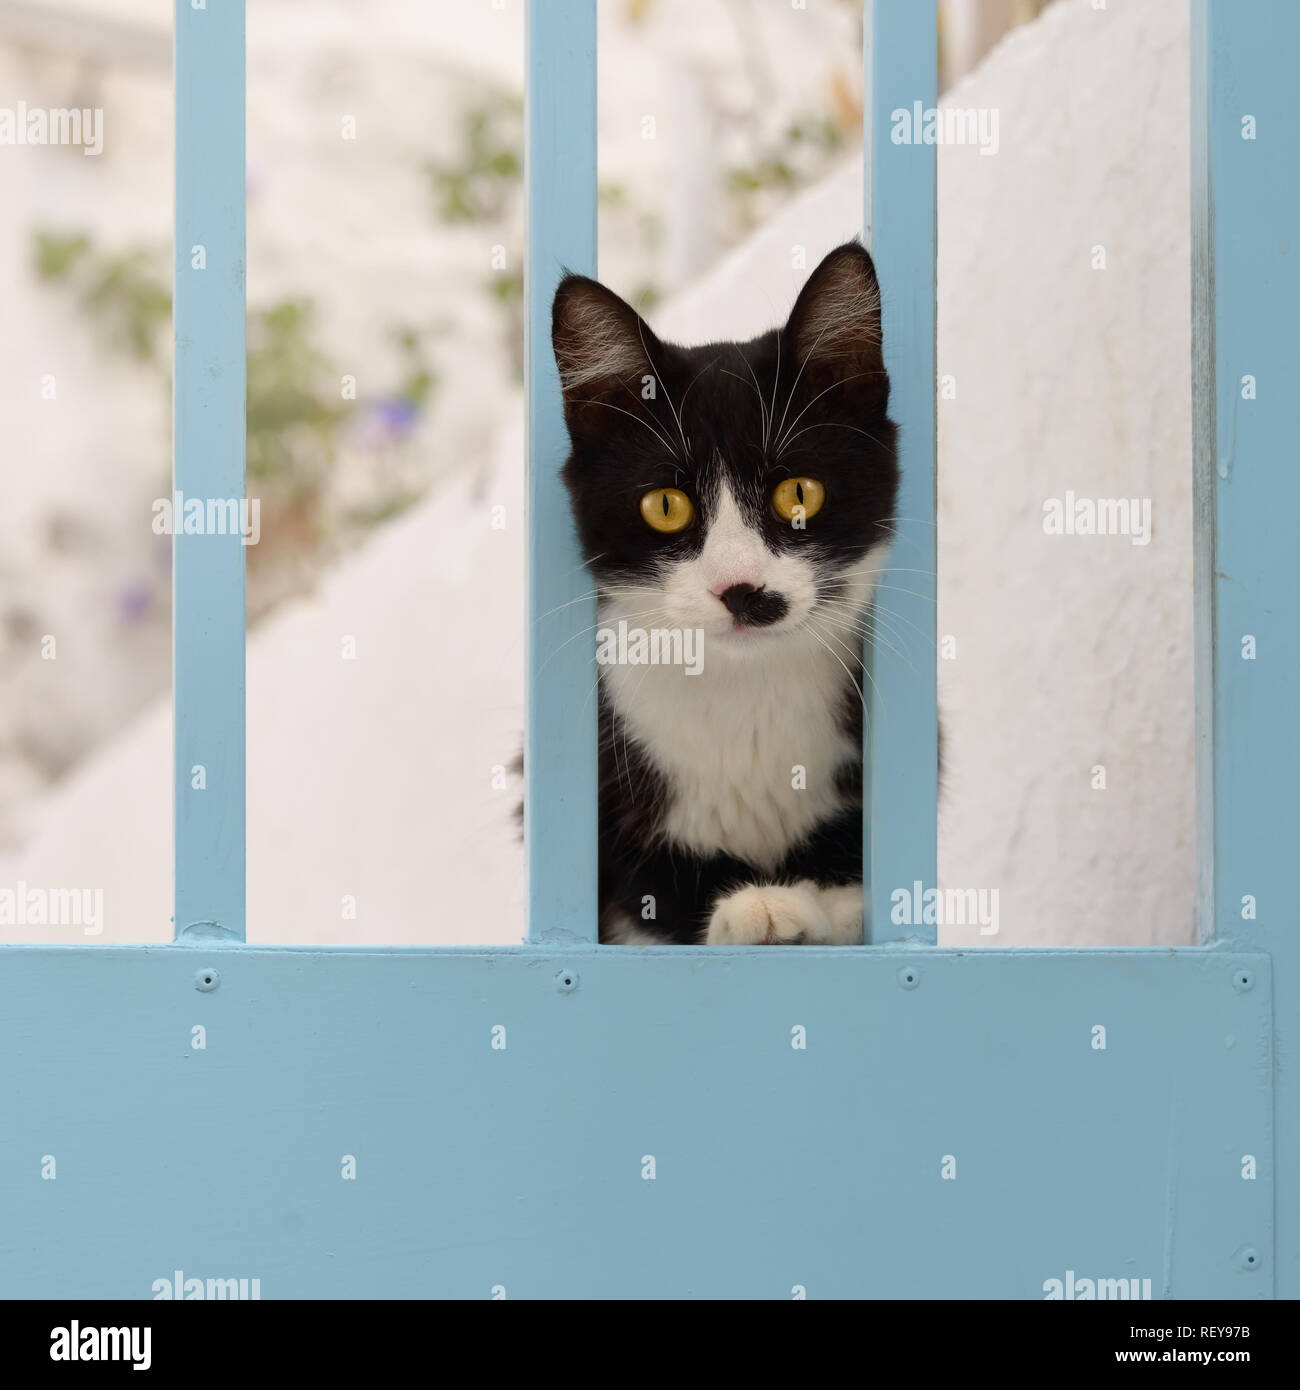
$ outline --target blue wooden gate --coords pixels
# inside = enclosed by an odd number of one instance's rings
[[[595,271],[595,0],[534,4],[528,42],[530,554],[529,943],[515,949],[258,949],[244,943],[243,552],[237,537],[175,537],[175,943],[169,946],[3,947],[0,964],[0,1294],[167,1297],[198,1279],[257,1279],[261,1296],[1042,1297],[1056,1279],[1149,1279],[1153,1296],[1259,1297],[1300,1294],[1298,1081],[1274,1060],[1297,1046],[1300,959],[1289,870],[1300,747],[1295,728],[1300,602],[1295,569],[1300,192],[1293,178],[1300,109],[1289,96],[1300,11],[1290,0],[1197,3],[1193,16],[1198,675],[1203,946],[1179,950],[951,952],[916,936],[853,948],[628,949],[595,945],[595,732],[582,642],[563,643],[594,620],[581,601],[541,636],[537,618],[585,591],[556,470],[565,452],[557,382],[543,325],[560,266]],[[244,431],[244,34],[242,4],[176,0],[175,485],[191,496],[242,496]],[[934,7],[911,0],[867,0],[866,226],[887,293],[886,341],[906,452],[899,561],[912,572],[934,567],[934,148],[890,143],[889,112],[936,101]],[[876,924],[887,924],[890,885],[936,881],[934,651],[912,669],[876,651],[874,676],[893,714],[888,744],[871,749],[875,815],[867,832]],[[922,591],[903,616],[933,635],[933,606]]]

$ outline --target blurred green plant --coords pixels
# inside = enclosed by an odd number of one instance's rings
[[[513,93],[501,92],[486,101],[480,101],[461,114],[461,152],[453,162],[431,160],[424,166],[433,183],[440,218],[447,222],[484,222],[503,217],[522,182],[523,162],[522,102]]]
[[[408,324],[396,324],[390,330],[390,337],[403,361],[405,372],[404,379],[393,394],[413,408],[420,409],[428,404],[438,383],[428,359],[425,336],[418,327]]]
[[[305,502],[313,498],[333,461],[337,428],[354,404],[339,398],[337,388],[328,395],[322,384],[329,374],[329,363],[311,339],[315,305],[307,299],[287,299],[264,309],[249,312],[247,323],[247,473],[252,479],[283,481],[287,494]]]
[[[485,289],[490,299],[500,310],[504,319],[504,339],[509,355],[512,378],[517,382],[522,380],[523,369],[524,313],[523,299],[524,281],[522,269],[513,271],[498,271],[485,282]]]
[[[598,182],[597,195],[598,209],[602,216],[633,228],[649,261],[653,261],[655,252],[663,242],[663,222],[658,210],[637,207],[623,183],[611,180]],[[628,295],[628,302],[641,314],[649,313],[661,302],[662,292],[654,280],[648,278]],[[612,227],[607,233],[602,222],[601,237],[619,234]]]
[[[97,324],[110,350],[124,350],[139,362],[156,360],[160,329],[170,321],[171,293],[156,273],[153,254],[146,248],[135,248],[112,255],[97,253],[85,233],[35,232],[35,260],[38,277],[47,282],[74,284],[80,305]]]
[[[507,228],[522,225],[523,163],[523,105],[517,95],[501,89],[484,98],[480,95],[460,114],[460,150],[452,160],[429,160],[423,167],[432,181],[437,215],[443,222],[489,225],[497,239],[507,240]],[[483,281],[484,292],[503,317],[503,337],[513,379],[522,378],[523,270],[500,270]]]
[[[37,230],[34,237],[37,275],[42,279],[55,280],[62,278],[73,268],[79,259],[90,251],[90,240],[83,234],[61,234]]]
[[[362,406],[379,425],[359,437],[380,447],[407,441],[437,389],[422,330],[404,323],[389,332],[402,366],[397,391],[361,402],[343,398],[339,376],[318,344],[315,301],[292,297],[248,310],[246,320],[246,466],[263,504],[263,535],[273,542],[249,551],[250,575],[269,561],[279,563],[320,550],[329,528],[324,512],[327,485],[338,455],[342,429]],[[166,253],[141,246],[111,253],[99,249],[86,233],[37,229],[33,235],[33,261],[39,280],[66,289],[96,330],[106,350],[154,368],[163,388],[170,392],[172,363],[165,329],[171,324],[172,296],[165,280]],[[420,493],[407,482],[343,513],[342,521],[368,528],[405,509]],[[283,584],[270,583],[266,596],[283,593]],[[262,608],[255,590],[250,590],[250,609]]]
[[[628,301],[637,312],[643,315],[651,313],[662,300],[662,292],[654,282],[645,281],[629,294]]]
[[[812,181],[823,172],[831,160],[846,144],[846,133],[841,123],[830,115],[805,113],[794,118],[776,140],[760,151],[752,163],[727,170],[727,191],[737,202],[743,204],[768,191],[791,191]]]

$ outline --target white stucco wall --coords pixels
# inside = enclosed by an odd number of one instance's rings
[[[941,811],[941,879],[950,885],[1000,890],[1000,935],[953,929],[943,940],[981,944],[1174,943],[1193,939],[1187,11],[1183,0],[1114,0],[1101,12],[1084,0],[1066,0],[1012,36],[948,100],[999,111],[1000,153],[940,150],[939,373],[955,378],[956,398],[940,402],[940,632],[956,637],[957,659],[939,663],[948,768]],[[522,928],[520,860],[508,823],[515,791],[493,792],[490,769],[512,756],[521,719],[522,585],[521,437],[516,399],[494,406],[504,423],[494,481],[481,501],[440,490],[254,635],[249,648],[249,935],[255,941],[516,941]],[[110,939],[165,939],[170,933],[169,713],[161,706],[105,748],[43,804],[24,849],[0,862],[0,883],[104,886]],[[859,171],[852,165],[798,201],[655,320],[670,337],[744,336],[782,319],[804,274],[791,269],[792,246],[806,246],[808,264],[859,226]],[[1151,544],[1137,547],[1124,537],[1045,536],[1042,502],[1065,494],[1152,499]],[[74,939],[69,931],[6,928],[10,939]],[[342,635],[357,636],[358,660],[339,661]],[[490,507],[507,506],[507,530],[490,529]],[[357,896],[357,920],[341,919],[343,895]],[[1106,790],[1092,789],[1097,764],[1106,767]]]

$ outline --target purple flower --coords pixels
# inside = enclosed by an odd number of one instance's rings
[[[153,593],[150,585],[142,581],[133,581],[125,586],[118,594],[118,609],[120,618],[125,622],[138,622],[146,616],[153,606]]]
[[[419,419],[420,411],[418,405],[403,396],[389,396],[380,398],[368,406],[360,430],[363,441],[372,448],[376,448],[401,442],[412,433]]]

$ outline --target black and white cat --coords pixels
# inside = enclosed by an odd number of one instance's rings
[[[564,472],[584,556],[597,585],[600,625],[607,630],[692,630],[703,635],[703,669],[691,676],[678,664],[612,664],[602,667],[600,686],[600,940],[624,943],[855,943],[863,940],[862,845],[862,639],[874,575],[892,535],[898,474],[881,345],[880,295],[871,257],[851,242],[829,253],[808,279],[785,326],[748,342],[682,347],[660,341],[629,305],[593,279],[568,275],[558,287],[553,309],[553,340],[572,447]]]

